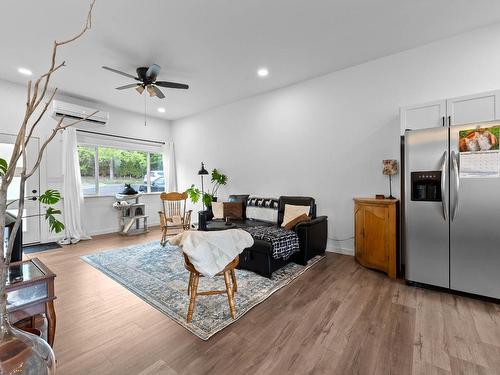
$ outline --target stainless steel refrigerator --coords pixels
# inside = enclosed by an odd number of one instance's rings
[[[404,162],[405,184],[405,278],[409,281],[500,299],[500,181],[498,167],[498,122],[491,122],[412,131],[405,132],[405,158]]]

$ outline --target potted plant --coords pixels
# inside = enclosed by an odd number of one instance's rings
[[[217,201],[217,193],[220,186],[226,185],[228,181],[228,177],[217,169],[214,168],[211,173],[211,181],[212,185],[207,192],[203,192],[193,184],[186,190],[192,202],[195,203],[199,202],[201,197],[203,203],[206,207],[210,207],[213,202]]]
[[[52,374],[55,370],[55,361],[53,352],[49,345],[42,339],[31,334],[23,332],[11,326],[7,309],[7,298],[6,289],[11,258],[17,231],[21,229],[22,214],[17,215],[7,242],[5,239],[6,216],[9,205],[13,203],[7,200],[7,190],[15,177],[19,179],[19,198],[16,203],[19,214],[23,212],[25,201],[25,192],[26,180],[36,172],[42,160],[48,145],[59,132],[82,121],[95,114],[90,114],[83,119],[69,123],[65,122],[66,118],[62,117],[48,134],[46,139],[40,148],[34,166],[27,166],[27,159],[26,150],[38,128],[41,120],[44,116],[57,92],[57,88],[50,94],[49,86],[52,75],[61,68],[65,66],[65,62],[57,63],[57,53],[60,47],[73,42],[83,36],[91,27],[91,18],[95,0],[92,0],[83,29],[74,36],[64,41],[54,41],[49,68],[33,82],[29,80],[23,120],[17,134],[15,143],[9,160],[0,159],[0,243],[3,247],[0,257],[0,352],[5,354],[0,358],[0,373],[33,374]],[[61,232],[65,227],[56,217],[62,212],[50,206],[43,215],[48,222],[50,231]],[[27,199],[38,198],[43,204],[54,205],[61,199],[59,192],[55,190],[49,190],[38,197],[27,197]],[[17,167],[19,161],[23,161],[21,167]]]

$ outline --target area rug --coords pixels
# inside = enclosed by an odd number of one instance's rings
[[[272,279],[265,278],[247,270],[236,270],[238,286],[238,291],[235,295],[235,300],[237,315],[235,320],[231,319],[226,295],[197,296],[192,323],[186,323],[186,317],[189,300],[187,289],[189,274],[184,267],[182,255],[179,248],[167,245],[163,247],[156,241],[150,243],[86,255],[81,258],[120,284],[200,338],[206,340],[216,333],[240,318],[252,308],[257,305],[301,275],[308,269],[320,261],[323,257],[318,256],[310,260],[306,267],[292,263],[273,273]],[[200,279],[199,291],[215,289],[221,290],[225,289],[223,277],[216,277],[212,279],[204,277]]]

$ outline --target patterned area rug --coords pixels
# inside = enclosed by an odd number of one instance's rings
[[[189,273],[184,268],[182,255],[178,247],[167,245],[163,247],[156,241],[150,243],[83,256],[82,259],[99,270],[190,331],[201,339],[206,340],[216,333],[235,321],[231,318],[226,295],[202,296],[197,296],[192,323],[186,323],[186,317],[189,300],[187,289]],[[252,308],[289,283],[324,258],[317,256],[309,261],[306,267],[292,263],[273,273],[272,279],[262,277],[252,272],[243,270],[235,270],[238,284],[238,291],[235,295],[235,300],[237,312],[236,321]],[[214,289],[225,290],[224,277],[216,277],[212,279],[204,277],[200,279],[198,291]]]

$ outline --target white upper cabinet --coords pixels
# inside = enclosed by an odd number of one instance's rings
[[[416,105],[401,107],[400,112],[400,117],[401,135],[408,129],[413,130],[438,127],[476,122],[491,121],[500,119],[500,91],[495,91],[459,97]]]
[[[414,130],[421,129],[439,127],[445,126],[446,110],[446,103],[445,99],[440,101],[430,102],[413,106],[401,107],[400,113],[401,129],[401,134],[404,134],[406,129]]]
[[[499,119],[500,115],[500,91],[494,91],[485,93],[460,97],[447,100],[447,114],[450,118],[450,125],[466,124],[466,123],[486,121],[491,121]]]

